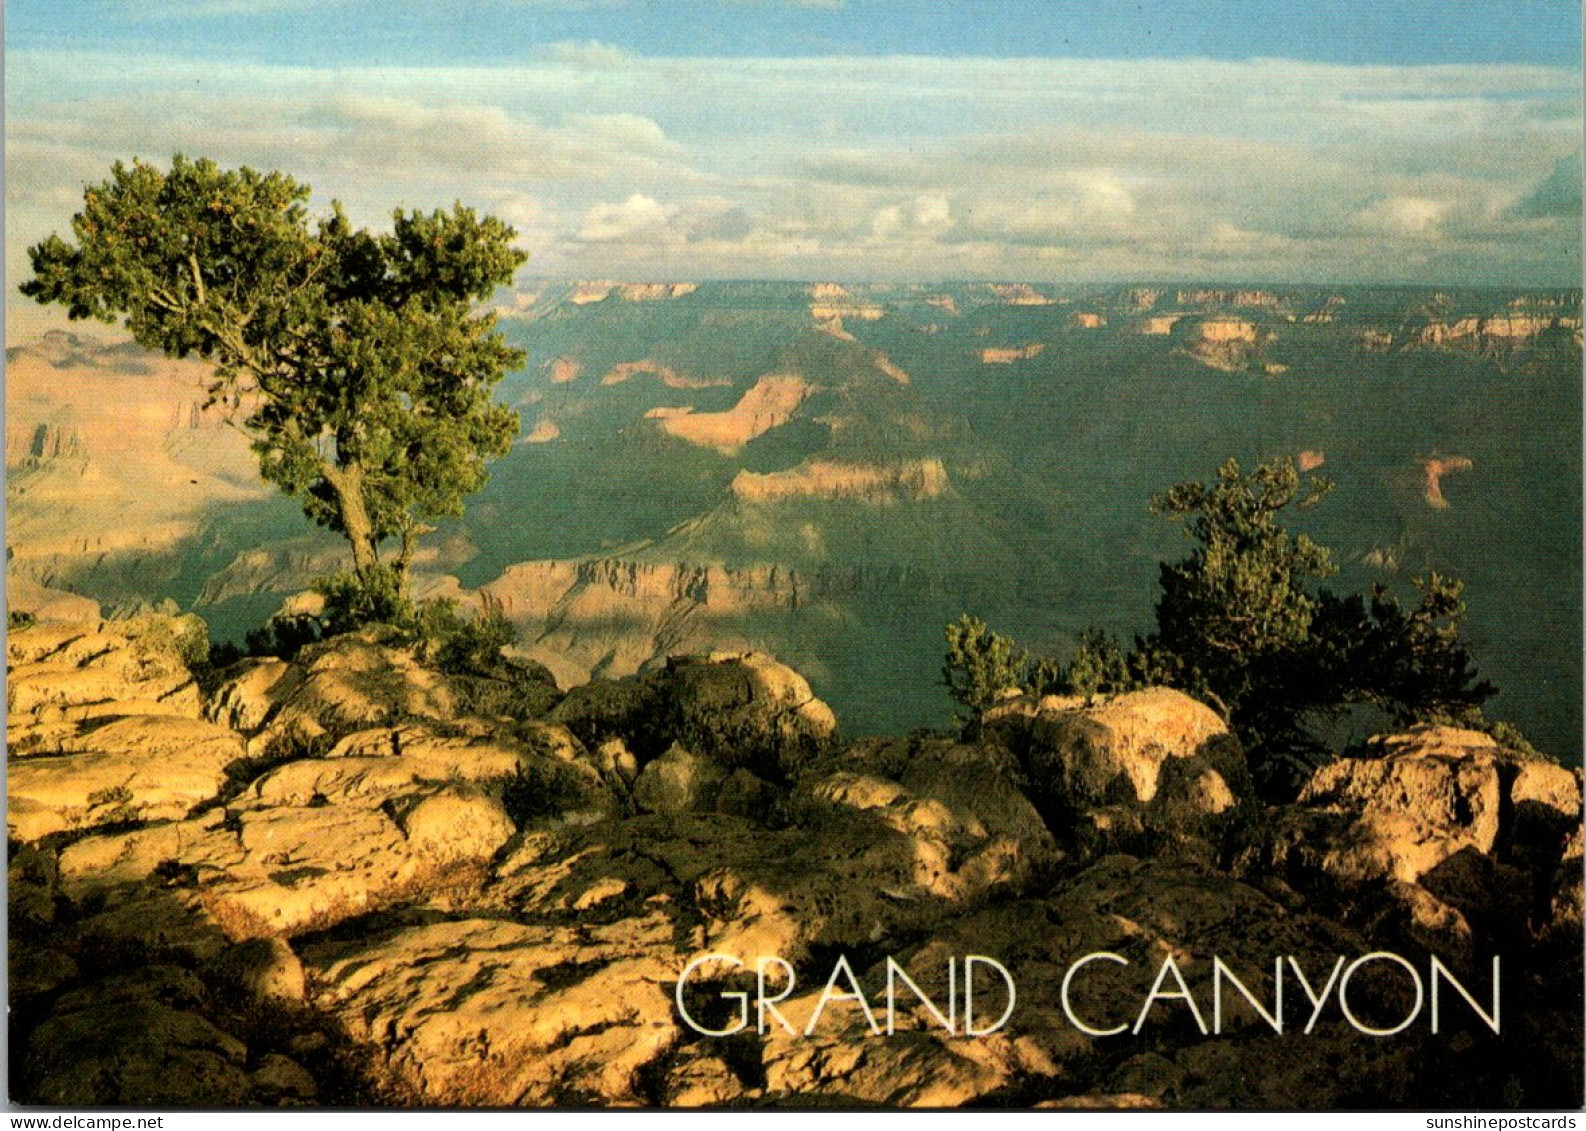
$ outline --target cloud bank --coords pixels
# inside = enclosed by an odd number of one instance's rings
[[[457,199],[502,213],[518,226],[534,272],[575,276],[1312,280],[1573,285],[1580,279],[1580,72],[1523,65],[1341,66],[1281,61],[983,59],[822,57],[745,59],[645,58],[589,41],[554,45],[512,66],[358,67],[228,66],[110,53],[32,50],[8,57],[7,267],[18,278],[26,245],[66,225],[86,183],[102,179],[115,158],[167,160],[174,151],[287,170],[375,225],[396,205],[434,207]]]

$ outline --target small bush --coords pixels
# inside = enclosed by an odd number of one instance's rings
[[[417,611],[405,592],[401,576],[394,568],[378,565],[365,573],[341,572],[316,579],[312,587],[324,597],[324,608],[318,618],[322,635],[330,636],[358,630],[366,626],[380,624],[411,630],[418,626]]]
[[[950,696],[964,708],[955,715],[968,739],[978,735],[982,713],[1011,691],[1024,690],[1029,656],[1010,639],[989,629],[981,619],[965,615],[945,628],[947,648],[942,674]]]

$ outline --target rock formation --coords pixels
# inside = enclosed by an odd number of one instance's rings
[[[1442,477],[1449,473],[1470,470],[1474,464],[1469,458],[1460,456],[1432,457],[1423,460],[1424,476],[1424,496],[1426,503],[1434,509],[1446,510],[1449,504],[1443,493],[1441,483]]]
[[[1012,699],[991,712],[976,743],[927,734],[843,742],[832,714],[795,671],[756,652],[674,658],[643,674],[560,690],[541,666],[505,658],[446,673],[376,629],[212,672],[201,665],[201,627],[189,618],[28,627],[10,635],[10,979],[16,1101],[74,1106],[387,1105],[1261,1107],[1579,1106],[1581,775],[1473,732],[1420,727],[1324,765],[1292,805],[1257,802],[1239,746],[1209,707],[1160,687],[1109,699]],[[1442,988],[1440,1033],[1386,951]],[[1496,953],[1503,957],[1502,1036],[1484,1022]],[[1349,986],[1324,993],[1315,1017],[1292,978],[1318,988],[1347,966]],[[1291,980],[1275,1006],[1273,977]]]
[[[982,364],[1010,364],[1016,361],[1033,359],[1041,354],[1046,348],[1044,343],[1037,342],[1018,347],[990,347],[981,349],[979,354]]]
[[[731,491],[740,499],[759,502],[773,502],[802,497],[832,499],[846,498],[878,503],[939,497],[947,489],[948,477],[940,459],[911,459],[889,466],[856,464],[827,460],[814,460],[784,471],[765,473],[740,471],[731,482]]]
[[[244,436],[226,423],[220,408],[205,405],[205,368],[195,360],[170,361],[128,346],[110,346],[58,331],[6,353],[6,423],[8,576],[54,588],[75,588],[91,583],[101,596],[149,592],[148,578],[176,570],[175,554],[197,537],[215,509],[265,498],[269,489],[259,480]]]
[[[1018,283],[1014,284],[988,284],[988,288],[1001,304],[1024,306],[1041,306],[1052,305],[1055,300],[1037,291],[1028,283]]]
[[[722,412],[696,413],[661,419],[661,426],[672,435],[701,446],[713,448],[725,454],[734,454],[751,440],[785,423],[792,418],[794,412],[813,390],[803,378],[787,374],[762,376],[743,396],[733,408]]]

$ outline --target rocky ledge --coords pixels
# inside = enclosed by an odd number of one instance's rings
[[[842,742],[831,713],[795,671],[756,653],[679,658],[637,676],[560,691],[544,668],[521,661],[442,673],[379,633],[353,635],[194,678],[196,621],[155,617],[19,630],[8,640],[11,1033],[15,1100],[56,1105],[845,1105],[1122,1107],[1575,1106],[1581,1102],[1581,775],[1467,731],[1431,727],[1385,737],[1320,769],[1293,805],[1259,805],[1239,746],[1210,708],[1164,688],[1101,700],[1013,700],[991,712],[975,744],[926,734]]]

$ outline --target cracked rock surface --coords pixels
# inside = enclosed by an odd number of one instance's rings
[[[1253,798],[1242,753],[1210,708],[1165,688],[1095,702],[1048,700],[1003,704],[976,743],[929,735],[843,741],[831,713],[792,669],[754,652],[680,658],[642,675],[562,691],[531,665],[458,678],[374,632],[334,638],[286,660],[247,660],[198,685],[184,658],[187,627],[175,618],[19,630],[9,641],[11,1003],[19,1101],[80,1106],[308,1104],[1164,1107],[1423,1106],[1504,1098],[1529,1107],[1579,1104],[1580,775],[1470,732],[1421,727],[1324,766],[1294,804],[1266,808]],[[1486,955],[1504,954],[1506,1028],[1498,1039],[1469,1019],[1434,1041],[1421,1025],[1390,1041],[1363,1038],[1333,1008],[1305,1035],[1302,995],[1290,984],[1288,1030],[1279,1035],[1244,998],[1215,998],[1214,955],[1269,1004],[1274,956],[1291,958],[1320,984],[1335,961],[1374,950],[1439,955],[1480,991]],[[971,1035],[1007,1001],[983,965],[967,1012],[965,955],[995,959],[1018,984],[1006,1025]],[[1071,964],[1099,951],[1113,956],[1071,989],[1069,1007],[1091,1026],[1140,1030],[1102,1037],[1078,1027],[1061,1004]],[[681,1017],[677,981],[691,961],[714,953],[743,963],[705,966],[683,995],[704,1033]],[[1140,1007],[1169,958],[1190,994]],[[1378,1009],[1405,1009],[1405,987],[1385,979],[1374,992]],[[760,957],[775,1010],[752,1008]]]

